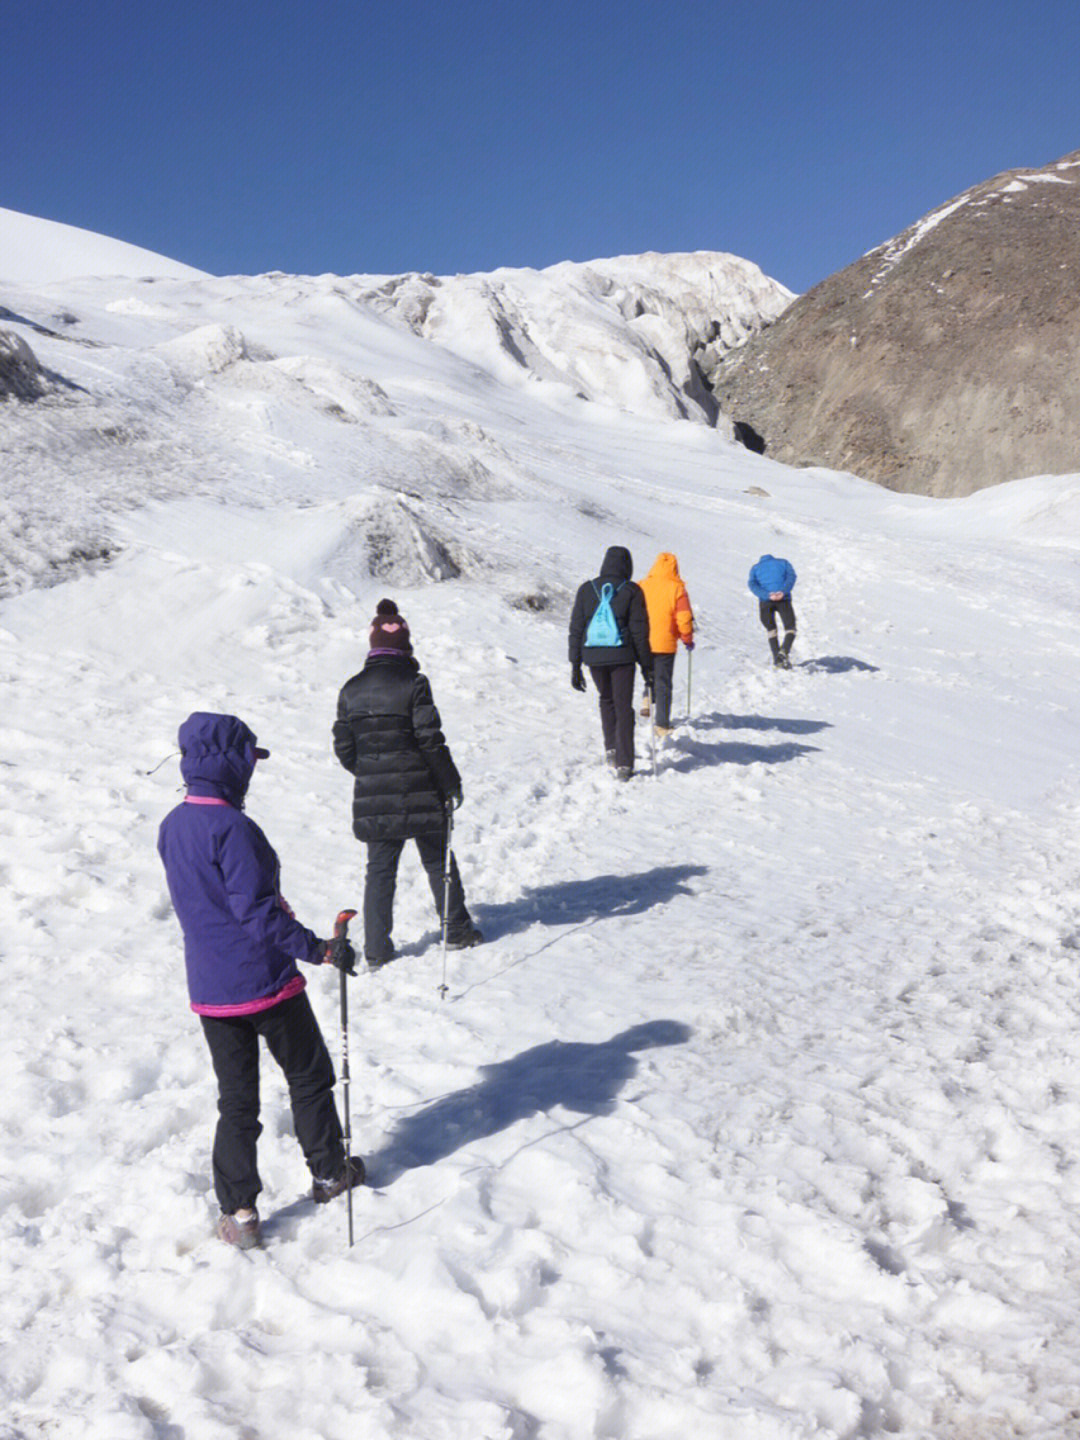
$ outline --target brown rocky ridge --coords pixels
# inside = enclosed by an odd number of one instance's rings
[[[710,378],[722,412],[761,437],[770,456],[786,463],[847,470],[897,490],[952,497],[1021,476],[1080,472],[1080,154],[1079,150],[1044,168],[1010,170],[961,194],[797,299],[769,328],[722,361]]]

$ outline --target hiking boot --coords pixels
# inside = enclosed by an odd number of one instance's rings
[[[608,766],[613,769],[616,767],[616,753],[614,749],[605,750],[605,761]]]
[[[629,781],[634,773],[631,768],[623,766],[616,769],[616,778],[620,781]]]
[[[777,658],[777,665],[782,668],[789,669],[793,668],[787,652],[782,652]]]
[[[261,1227],[257,1212],[253,1209],[241,1217],[241,1213],[233,1214],[222,1214],[217,1223],[215,1232],[222,1241],[241,1250],[247,1250],[258,1247],[261,1243]]]
[[[480,930],[473,925],[469,929],[461,932],[448,934],[447,941],[448,949],[459,950],[475,947],[483,942],[483,936]]]
[[[651,714],[651,702],[648,695],[646,695],[643,700],[639,713],[642,718],[649,718]]]
[[[313,1179],[312,1198],[316,1204],[325,1204],[342,1194],[347,1190],[363,1184],[366,1174],[363,1162],[358,1156],[350,1156],[340,1176],[333,1180]]]
[[[381,957],[368,955],[364,956],[367,965],[370,970],[377,970],[393,962],[396,957],[396,952],[392,950],[389,954]]]
[[[674,733],[674,727],[666,727],[658,725],[654,727],[656,736],[661,739],[665,739]]]

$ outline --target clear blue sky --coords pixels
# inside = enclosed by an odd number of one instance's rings
[[[792,288],[803,291],[966,187],[1011,167],[1042,165],[1080,148],[1080,0],[898,0],[621,0],[305,0],[7,0],[0,15],[0,206],[106,233],[215,273],[465,272],[641,252],[716,249],[743,255]]]

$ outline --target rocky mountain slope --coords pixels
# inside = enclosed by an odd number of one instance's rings
[[[1042,169],[1008,171],[956,197],[798,299],[771,328],[722,361],[712,380],[720,410],[754,428],[776,460],[849,470],[898,490],[942,496],[960,495],[1016,477],[1077,471],[1080,464],[1080,159],[1080,150]]]

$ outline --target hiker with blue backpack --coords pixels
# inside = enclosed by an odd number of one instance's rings
[[[629,780],[634,772],[634,688],[636,668],[640,668],[646,686],[652,688],[653,661],[649,643],[649,621],[643,590],[631,579],[633,568],[631,553],[626,547],[611,546],[606,553],[599,575],[579,586],[569,623],[569,658],[571,665],[571,684],[575,690],[585,692],[584,667],[588,667],[597,690],[606,759],[620,780]]]

